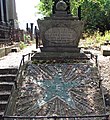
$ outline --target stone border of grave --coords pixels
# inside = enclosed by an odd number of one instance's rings
[[[102,45],[101,48],[101,52],[103,56],[110,56],[110,45]]]
[[[7,46],[7,47],[0,48],[0,58],[3,57],[9,54],[9,53],[14,51],[14,52],[18,52],[20,50],[18,49],[19,48],[19,43],[16,43],[15,45]],[[16,50],[15,49],[16,49]],[[14,50],[15,50],[15,51]]]

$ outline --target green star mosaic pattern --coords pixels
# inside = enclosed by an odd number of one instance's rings
[[[16,110],[16,114],[32,116],[33,115],[55,115],[53,114],[60,115],[69,115],[67,116],[74,115],[75,115],[95,114],[103,111],[102,109],[98,110],[94,103],[95,102],[92,98],[96,93],[99,97],[101,95],[95,91],[97,91],[98,81],[95,77],[95,80],[92,75],[93,68],[90,64],[80,63],[78,64],[57,63],[53,64],[28,64],[22,77],[23,82],[22,83],[22,87],[19,87],[19,91]],[[103,108],[103,104],[101,100],[101,104]]]

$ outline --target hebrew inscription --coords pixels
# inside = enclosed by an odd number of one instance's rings
[[[66,27],[55,27],[48,29],[45,33],[45,38],[51,45],[56,44],[70,45],[74,44],[74,43],[76,39],[77,35],[75,31]]]

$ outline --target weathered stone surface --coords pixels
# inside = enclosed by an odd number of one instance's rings
[[[15,79],[18,69],[16,68],[7,68],[5,69],[0,69],[0,114],[3,115],[4,114],[7,107],[8,102],[10,97],[11,94],[12,96],[12,89],[15,84]],[[11,102],[13,102],[12,100]]]
[[[65,52],[61,53],[63,52],[44,52],[40,53],[36,53],[32,58],[32,60],[36,61],[37,60],[41,60],[39,59],[44,60],[56,60],[60,59],[62,60],[69,59],[67,60],[72,59],[75,60],[73,59],[77,60],[75,59],[80,60],[88,60],[89,58],[83,53],[79,53]]]
[[[6,47],[0,48],[0,58],[4,56],[9,54],[14,47],[18,47],[18,44],[14,45]]]
[[[52,46],[54,47],[59,46],[73,46],[78,47],[79,40],[81,36],[83,28],[83,24],[84,25],[82,21],[72,20],[56,20],[50,19],[47,19],[43,20],[38,20],[39,30],[40,28],[40,34],[43,42],[43,46],[45,47]]]
[[[4,56],[5,56],[5,48],[0,48],[0,58]]]
[[[45,38],[49,43],[48,42],[49,46],[65,46],[70,45],[70,46],[74,44],[75,44],[75,40],[77,36],[76,32],[73,30],[66,27],[55,27],[51,28],[45,32]]]
[[[106,46],[101,46],[101,51],[104,56],[110,56],[110,45]]]
[[[16,110],[15,114],[17,115],[34,116],[43,116],[51,116],[55,114],[59,116],[65,116],[84,115],[99,114],[103,114],[104,110],[103,101],[101,98],[102,97],[99,88],[98,89],[99,84],[98,73],[90,63],[80,63],[82,62],[76,63],[47,63],[40,63],[36,64],[29,63],[26,68],[22,71],[21,76],[22,80],[22,86],[19,86],[19,90],[16,105]]]
[[[67,4],[63,1],[59,1],[56,5],[56,10],[61,11],[65,11],[67,8]]]
[[[70,2],[69,0],[67,1],[62,0],[58,1],[55,1],[54,5],[53,6],[53,15],[52,13],[51,17],[45,17],[44,20],[37,20],[40,33],[40,37],[42,40],[44,49],[40,50],[44,52],[49,52],[50,49],[50,52],[59,52],[59,50],[62,52],[66,52],[65,51],[69,52],[73,51],[75,53],[80,52],[78,48],[79,41],[83,30],[84,24],[84,22],[80,20],[79,20],[77,16],[72,16],[70,12]],[[60,47],[63,49],[59,49]]]
[[[51,52],[49,51],[54,52],[73,52],[74,50],[75,53],[79,53],[80,52],[80,48],[73,47],[69,46],[63,47],[59,47],[55,46],[57,47],[40,47],[42,53],[43,52]]]

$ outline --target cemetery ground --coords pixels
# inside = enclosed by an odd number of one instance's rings
[[[110,113],[110,71],[109,73],[110,69],[110,56],[103,56],[100,50],[87,49],[90,50],[93,54],[98,55],[98,66],[99,72],[102,82],[102,84],[106,100],[106,109],[107,113]],[[35,44],[31,44],[33,45],[29,46],[18,52],[13,52],[8,54],[8,55],[1,58],[0,59],[0,69],[5,68],[18,68],[23,55],[30,53],[33,51],[40,51],[40,50],[35,48]],[[100,106],[99,107],[100,109]]]
[[[36,46],[37,45],[33,44],[31,45],[30,45],[23,49],[18,52],[12,52],[8,54],[9,55],[0,58],[0,68],[3,68],[14,67],[18,68],[20,64],[20,62],[22,58],[22,56],[32,52],[32,51],[36,50]]]

